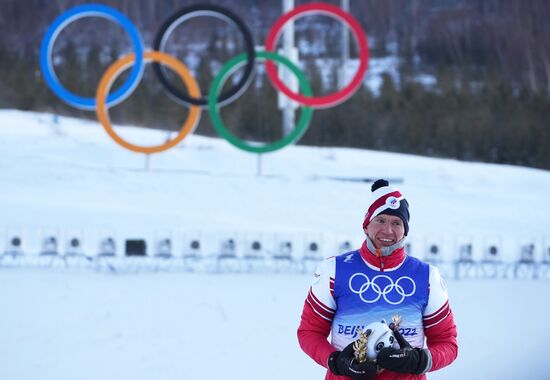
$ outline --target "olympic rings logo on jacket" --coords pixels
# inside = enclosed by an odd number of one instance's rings
[[[404,276],[400,277],[394,282],[391,277],[384,275],[377,275],[372,278],[372,281],[365,273],[354,273],[349,280],[349,288],[353,293],[358,294],[361,300],[366,303],[376,303],[382,296],[387,303],[394,305],[400,304],[404,301],[406,297],[412,296],[416,291],[416,284],[412,278],[408,276]],[[363,277],[364,281],[358,289],[354,288],[352,281],[356,277]],[[400,283],[408,280],[410,287],[410,291],[406,292],[404,287]],[[391,297],[387,296],[393,294],[398,294]],[[395,298],[395,300],[389,299],[391,298]]]
[[[274,23],[266,37],[265,51],[256,51],[251,33],[245,24],[236,14],[221,6],[199,4],[183,8],[176,12],[164,22],[154,40],[153,51],[146,51],[141,38],[134,24],[123,14],[111,7],[99,4],[87,4],[74,7],[59,15],[48,28],[42,40],[40,51],[40,67],[46,84],[61,100],[74,107],[85,110],[95,110],[99,121],[112,139],[120,145],[135,152],[150,154],[165,151],[175,146],[196,128],[200,119],[202,108],[207,108],[214,127],[221,136],[237,148],[254,153],[266,153],[280,149],[299,140],[308,128],[314,108],[324,108],[336,105],[350,97],[359,87],[368,67],[369,55],[368,43],[364,32],[357,20],[339,7],[322,3],[306,3],[284,14]],[[275,47],[285,24],[298,17],[311,14],[323,14],[333,17],[347,25],[354,34],[359,50],[359,67],[349,83],[334,93],[322,96],[313,96],[311,87],[304,73],[289,59],[276,53]],[[63,86],[54,72],[52,57],[53,46],[61,31],[69,24],[79,19],[91,16],[105,18],[118,24],[128,33],[134,52],[117,60],[104,73],[97,88],[95,98],[87,98],[74,94]],[[221,118],[219,108],[237,99],[250,83],[257,58],[265,60],[267,75],[275,88],[291,99],[304,107],[294,130],[280,140],[260,146],[240,139],[225,126]],[[177,136],[172,140],[156,146],[139,146],[125,140],[115,133],[108,112],[109,108],[123,101],[132,94],[142,77],[145,63],[153,62],[154,71],[165,90],[177,101],[189,108],[189,113]],[[170,36],[178,25],[194,17],[207,15],[219,18],[235,25],[243,35],[246,52],[226,62],[214,78],[207,95],[201,95],[199,86],[187,67],[179,60],[163,52]],[[298,79],[300,92],[294,92],[279,78],[274,62],[287,67]],[[189,93],[183,94],[167,79],[165,66],[170,67],[181,79]],[[242,65],[246,66],[243,75],[231,88],[219,94],[227,78]],[[129,76],[119,88],[111,92],[111,87],[119,74],[131,66]]]

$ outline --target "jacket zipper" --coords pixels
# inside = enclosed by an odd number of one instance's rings
[[[381,253],[381,250],[377,248],[376,251],[376,255],[378,256],[380,263],[379,267],[382,272],[384,272],[384,266],[383,257]]]

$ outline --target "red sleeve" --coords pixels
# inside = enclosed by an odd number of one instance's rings
[[[431,322],[435,319],[439,319],[436,324],[430,323],[429,316],[425,317],[424,322],[425,328],[424,332],[427,340],[427,345],[432,357],[432,367],[430,371],[434,371],[444,367],[452,363],[456,358],[458,354],[457,332],[452,311],[447,302],[438,313],[441,317],[436,316],[432,317]]]
[[[322,317],[314,311],[311,305],[306,301],[303,308],[300,325],[299,325],[297,333],[300,346],[304,352],[320,365],[327,368],[328,358],[332,352],[336,351],[327,340],[331,330],[331,320]]]

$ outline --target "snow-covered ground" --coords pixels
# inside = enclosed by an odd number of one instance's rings
[[[0,300],[0,378],[13,380],[106,379],[158,380],[185,379],[256,379],[269,380],[292,379],[322,379],[324,371],[299,350],[296,331],[310,276],[300,275],[210,275],[174,273],[170,274],[108,275],[97,273],[70,273],[3,270],[0,274],[1,295]],[[472,280],[448,283],[459,334],[460,356],[451,366],[429,375],[431,380],[548,379],[550,365],[545,344],[549,336],[545,321],[550,310],[549,282],[524,280]]]
[[[420,249],[433,241],[451,246],[458,241],[477,241],[473,256],[481,257],[483,243],[496,242],[504,246],[504,255],[511,260],[516,258],[518,246],[529,241],[536,241],[538,259],[542,258],[541,245],[549,238],[550,172],[518,167],[477,163],[353,149],[302,147],[291,147],[260,157],[240,151],[224,140],[191,135],[173,150],[150,157],[147,171],[145,157],[126,150],[114,143],[97,123],[61,117],[56,124],[52,115],[0,110],[0,208],[4,217],[0,225],[1,239],[17,234],[30,236],[25,241],[30,251],[36,251],[41,236],[49,234],[90,234],[85,240],[93,251],[97,249],[96,235],[109,231],[121,237],[171,234],[176,242],[187,231],[221,231],[310,235],[329,240],[342,235],[357,243],[362,240],[361,224],[369,200],[370,184],[361,180],[383,178],[400,180],[396,184],[406,195],[411,206],[410,240]],[[165,133],[133,128],[117,128],[120,134],[133,142],[158,143],[167,138]]]
[[[113,142],[97,123],[43,114],[0,110],[0,240],[5,241],[15,235],[23,237],[23,246],[30,255],[39,251],[41,239],[54,233],[62,239],[75,234],[81,236],[90,255],[96,253],[99,237],[109,233],[122,240],[129,237],[172,237],[178,255],[181,241],[191,233],[209,237],[233,234],[238,237],[257,235],[273,241],[280,237],[313,236],[323,242],[322,255],[334,254],[335,244],[342,236],[358,244],[361,240],[361,222],[368,203],[370,184],[362,179],[395,178],[411,204],[410,238],[416,255],[435,241],[444,246],[443,260],[453,260],[457,242],[474,242],[474,259],[483,258],[485,244],[500,244],[505,261],[517,260],[520,245],[531,241],[536,244],[536,260],[542,260],[549,240],[550,172],[541,170],[348,149],[292,147],[259,158],[236,149],[223,140],[190,136],[178,148],[150,158],[147,169],[145,157],[126,151]],[[295,332],[310,279],[308,274],[265,274],[149,273],[113,275],[101,272],[4,268],[0,272],[0,379],[217,379],[321,379],[324,371],[298,349]],[[549,280],[448,280],[449,292],[459,331],[460,358],[450,367],[430,375],[429,379],[548,379],[550,367],[544,345],[549,336],[543,321],[550,310]],[[164,140],[167,134],[132,128],[116,128],[125,138],[150,144]]]

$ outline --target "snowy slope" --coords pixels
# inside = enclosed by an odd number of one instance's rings
[[[4,234],[25,230],[37,234],[46,230],[116,231],[121,235],[136,235],[170,230],[175,236],[183,230],[211,230],[285,232],[348,236],[355,241],[362,241],[361,225],[370,192],[370,183],[355,181],[338,181],[331,178],[360,179],[395,178],[411,204],[410,240],[423,243],[431,239],[452,243],[459,237],[484,239],[488,237],[503,241],[510,250],[506,254],[515,259],[515,247],[527,238],[539,242],[548,235],[550,200],[550,172],[516,167],[427,158],[408,155],[350,149],[291,147],[261,157],[262,176],[258,176],[258,157],[238,150],[224,140],[191,136],[175,149],[151,157],[147,171],[144,156],[127,151],[115,144],[97,123],[61,117],[56,125],[51,115],[0,110],[0,207],[5,217],[2,223]],[[118,128],[119,133],[133,142],[155,143],[167,138],[165,133],[133,128]]]
[[[1,239],[17,234],[29,239],[29,251],[37,251],[40,237],[53,231],[68,235],[81,230],[95,250],[97,237],[106,231],[122,236],[160,235],[169,231],[175,239],[189,230],[274,234],[281,236],[321,235],[325,237],[341,235],[361,241],[361,224],[371,185],[357,179],[385,177],[398,179],[411,205],[411,241],[416,244],[438,239],[449,246],[460,237],[480,243],[490,238],[501,242],[508,260],[517,258],[517,244],[533,238],[540,246],[548,233],[550,173],[540,170],[347,149],[291,147],[262,157],[262,176],[257,176],[257,157],[238,151],[223,140],[192,136],[176,149],[151,158],[146,171],[144,157],[125,151],[112,142],[97,123],[61,117],[56,124],[53,115],[0,110],[0,181]],[[228,274],[150,273],[114,275],[94,272],[5,268],[0,270],[0,379],[157,379],[323,379],[323,370],[300,351],[294,334],[310,279],[309,274]],[[459,332],[460,356],[454,365],[428,376],[431,380],[547,379],[550,369],[544,345],[548,335],[542,321],[550,310],[550,283],[546,280],[448,280],[449,290]],[[121,134],[135,142],[158,142],[167,137],[162,133],[132,128],[116,128]],[[449,250],[443,253],[448,261],[455,254]],[[330,246],[323,253],[332,254]]]

